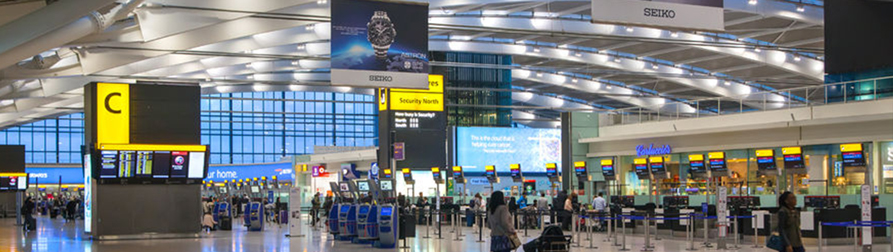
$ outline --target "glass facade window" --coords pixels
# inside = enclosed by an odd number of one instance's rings
[[[253,92],[204,95],[201,101],[201,144],[210,145],[212,155],[210,163],[217,164],[265,163],[278,161],[284,156],[300,155],[313,153],[313,146],[375,146],[377,142],[377,111],[374,107],[374,97],[370,95],[326,92]],[[8,128],[0,132],[0,144],[26,145],[26,163],[82,163],[81,147],[84,143],[84,113],[77,113]]]
[[[508,127],[512,125],[511,114],[511,109],[507,107],[512,105],[511,69],[464,67],[434,66],[431,73],[445,76],[447,105],[448,125],[455,126],[489,126]],[[431,52],[432,60],[455,63],[464,63],[511,66],[512,56],[485,54],[463,53]]]

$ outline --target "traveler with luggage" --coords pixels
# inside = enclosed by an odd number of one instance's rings
[[[20,209],[21,213],[24,217],[24,222],[23,229],[26,231],[36,230],[36,220],[32,215],[34,210],[36,206],[33,198],[29,197],[23,202],[22,208]]]

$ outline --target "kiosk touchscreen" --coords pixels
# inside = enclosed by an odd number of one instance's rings
[[[705,163],[704,154],[692,154],[687,157],[689,157],[689,164],[690,170],[689,174],[694,178],[707,178],[707,171]]]
[[[408,168],[403,168],[402,171],[405,184],[409,185],[414,184],[414,179],[413,181],[411,170]]]
[[[497,174],[495,166],[491,165],[487,165],[486,167],[485,165],[485,176],[491,184],[499,183],[499,178]]]
[[[650,172],[648,168],[647,159],[648,158],[636,158],[633,163],[634,169],[635,172],[638,177],[638,179],[643,180],[650,180]]]
[[[523,175],[521,171],[521,167],[520,164],[511,164],[510,167],[510,173],[514,183],[523,183],[524,179]]]
[[[452,174],[453,178],[457,184],[464,184],[467,182],[465,177],[464,176],[464,172],[462,166],[453,166],[452,169]]]
[[[604,159],[600,161],[601,166],[601,170],[604,178],[609,181],[611,180],[615,180],[616,178],[614,166],[614,160],[615,159],[612,158],[608,159]]]
[[[649,160],[649,167],[651,170],[654,179],[664,179],[669,177],[666,170],[665,163],[663,157],[659,156],[654,156],[656,157],[650,157]]]
[[[587,162],[583,161],[576,161],[578,162],[574,162],[574,168],[575,174],[580,182],[590,181],[590,176],[588,172]]]
[[[758,170],[761,174],[769,175],[773,175],[777,174],[777,168],[774,150],[772,149],[762,149],[760,150],[756,150],[755,153]]]
[[[729,172],[727,168],[726,160],[725,159],[724,152],[709,152],[708,155],[708,162],[712,177],[718,177],[729,176]]]

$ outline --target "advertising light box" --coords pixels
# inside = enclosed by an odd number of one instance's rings
[[[756,150],[755,152],[757,165],[760,170],[777,170],[777,168],[774,151],[773,149],[763,149],[761,150]]]
[[[787,169],[798,169],[805,168],[805,164],[803,159],[801,147],[786,147],[782,148],[782,152],[784,163],[784,167]]]
[[[689,160],[690,172],[695,173],[706,173],[707,171],[705,165],[704,159],[704,155],[702,154],[692,154],[688,156]]]
[[[545,173],[546,164],[551,163],[561,166],[561,129],[533,129],[478,127],[458,127],[456,135],[456,150],[457,160],[456,165],[462,166],[466,172],[480,173],[484,172],[484,165],[495,165],[499,172],[509,172],[510,164],[520,164],[523,173]]]
[[[636,173],[640,180],[641,179],[650,179],[650,172],[648,166],[648,160],[645,158],[635,158],[633,164],[635,173]]]

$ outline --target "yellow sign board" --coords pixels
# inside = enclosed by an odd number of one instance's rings
[[[663,157],[658,156],[656,157],[651,157],[649,158],[649,162],[654,163],[662,163],[663,161]]]
[[[417,92],[438,93],[444,93],[444,79],[443,75],[429,75],[429,85],[427,90],[421,89],[391,89],[392,92]]]
[[[840,147],[841,152],[853,152],[862,151],[862,144],[858,143],[855,143],[851,144],[841,144]]]
[[[410,168],[402,168],[402,172],[405,174],[407,173],[411,173]]]
[[[452,169],[454,172],[460,172],[462,171],[462,167],[460,166],[453,166]]]
[[[125,144],[129,143],[130,119],[129,110],[130,106],[129,101],[129,84],[97,83],[96,89],[97,134],[96,143],[106,143]]]
[[[709,153],[708,154],[708,158],[711,159],[723,159],[724,157],[724,152],[711,152]]]
[[[99,147],[100,150],[118,150],[141,151],[182,151],[199,152],[203,152],[207,150],[207,146],[203,145],[179,145],[157,144],[100,144]]]
[[[802,152],[801,147],[786,147],[782,148],[782,154],[784,155],[788,155],[801,154]]]
[[[634,164],[645,164],[647,163],[647,159],[645,158],[636,158],[638,159],[634,159]]]
[[[495,166],[491,165],[487,165],[486,167],[485,165],[485,171],[495,171]]]
[[[510,164],[510,169],[520,169],[520,164]]]
[[[693,154],[689,155],[689,160],[692,161],[703,161],[704,159],[704,155],[700,154]]]
[[[586,162],[584,161],[578,161],[574,162],[574,167],[586,167]]]
[[[393,92],[390,92],[390,109],[394,110],[409,111],[444,111],[444,95],[441,93],[415,93]]]
[[[439,167],[433,167],[431,168],[432,172],[433,173],[439,173],[440,171]]]
[[[557,164],[555,163],[547,163],[546,166],[547,169],[555,169],[557,166]]]
[[[601,165],[605,166],[608,165],[613,165],[613,159],[604,159],[600,161]]]
[[[760,150],[756,150],[755,154],[756,154],[757,157],[770,157],[774,156],[774,150],[770,149],[762,149]]]

